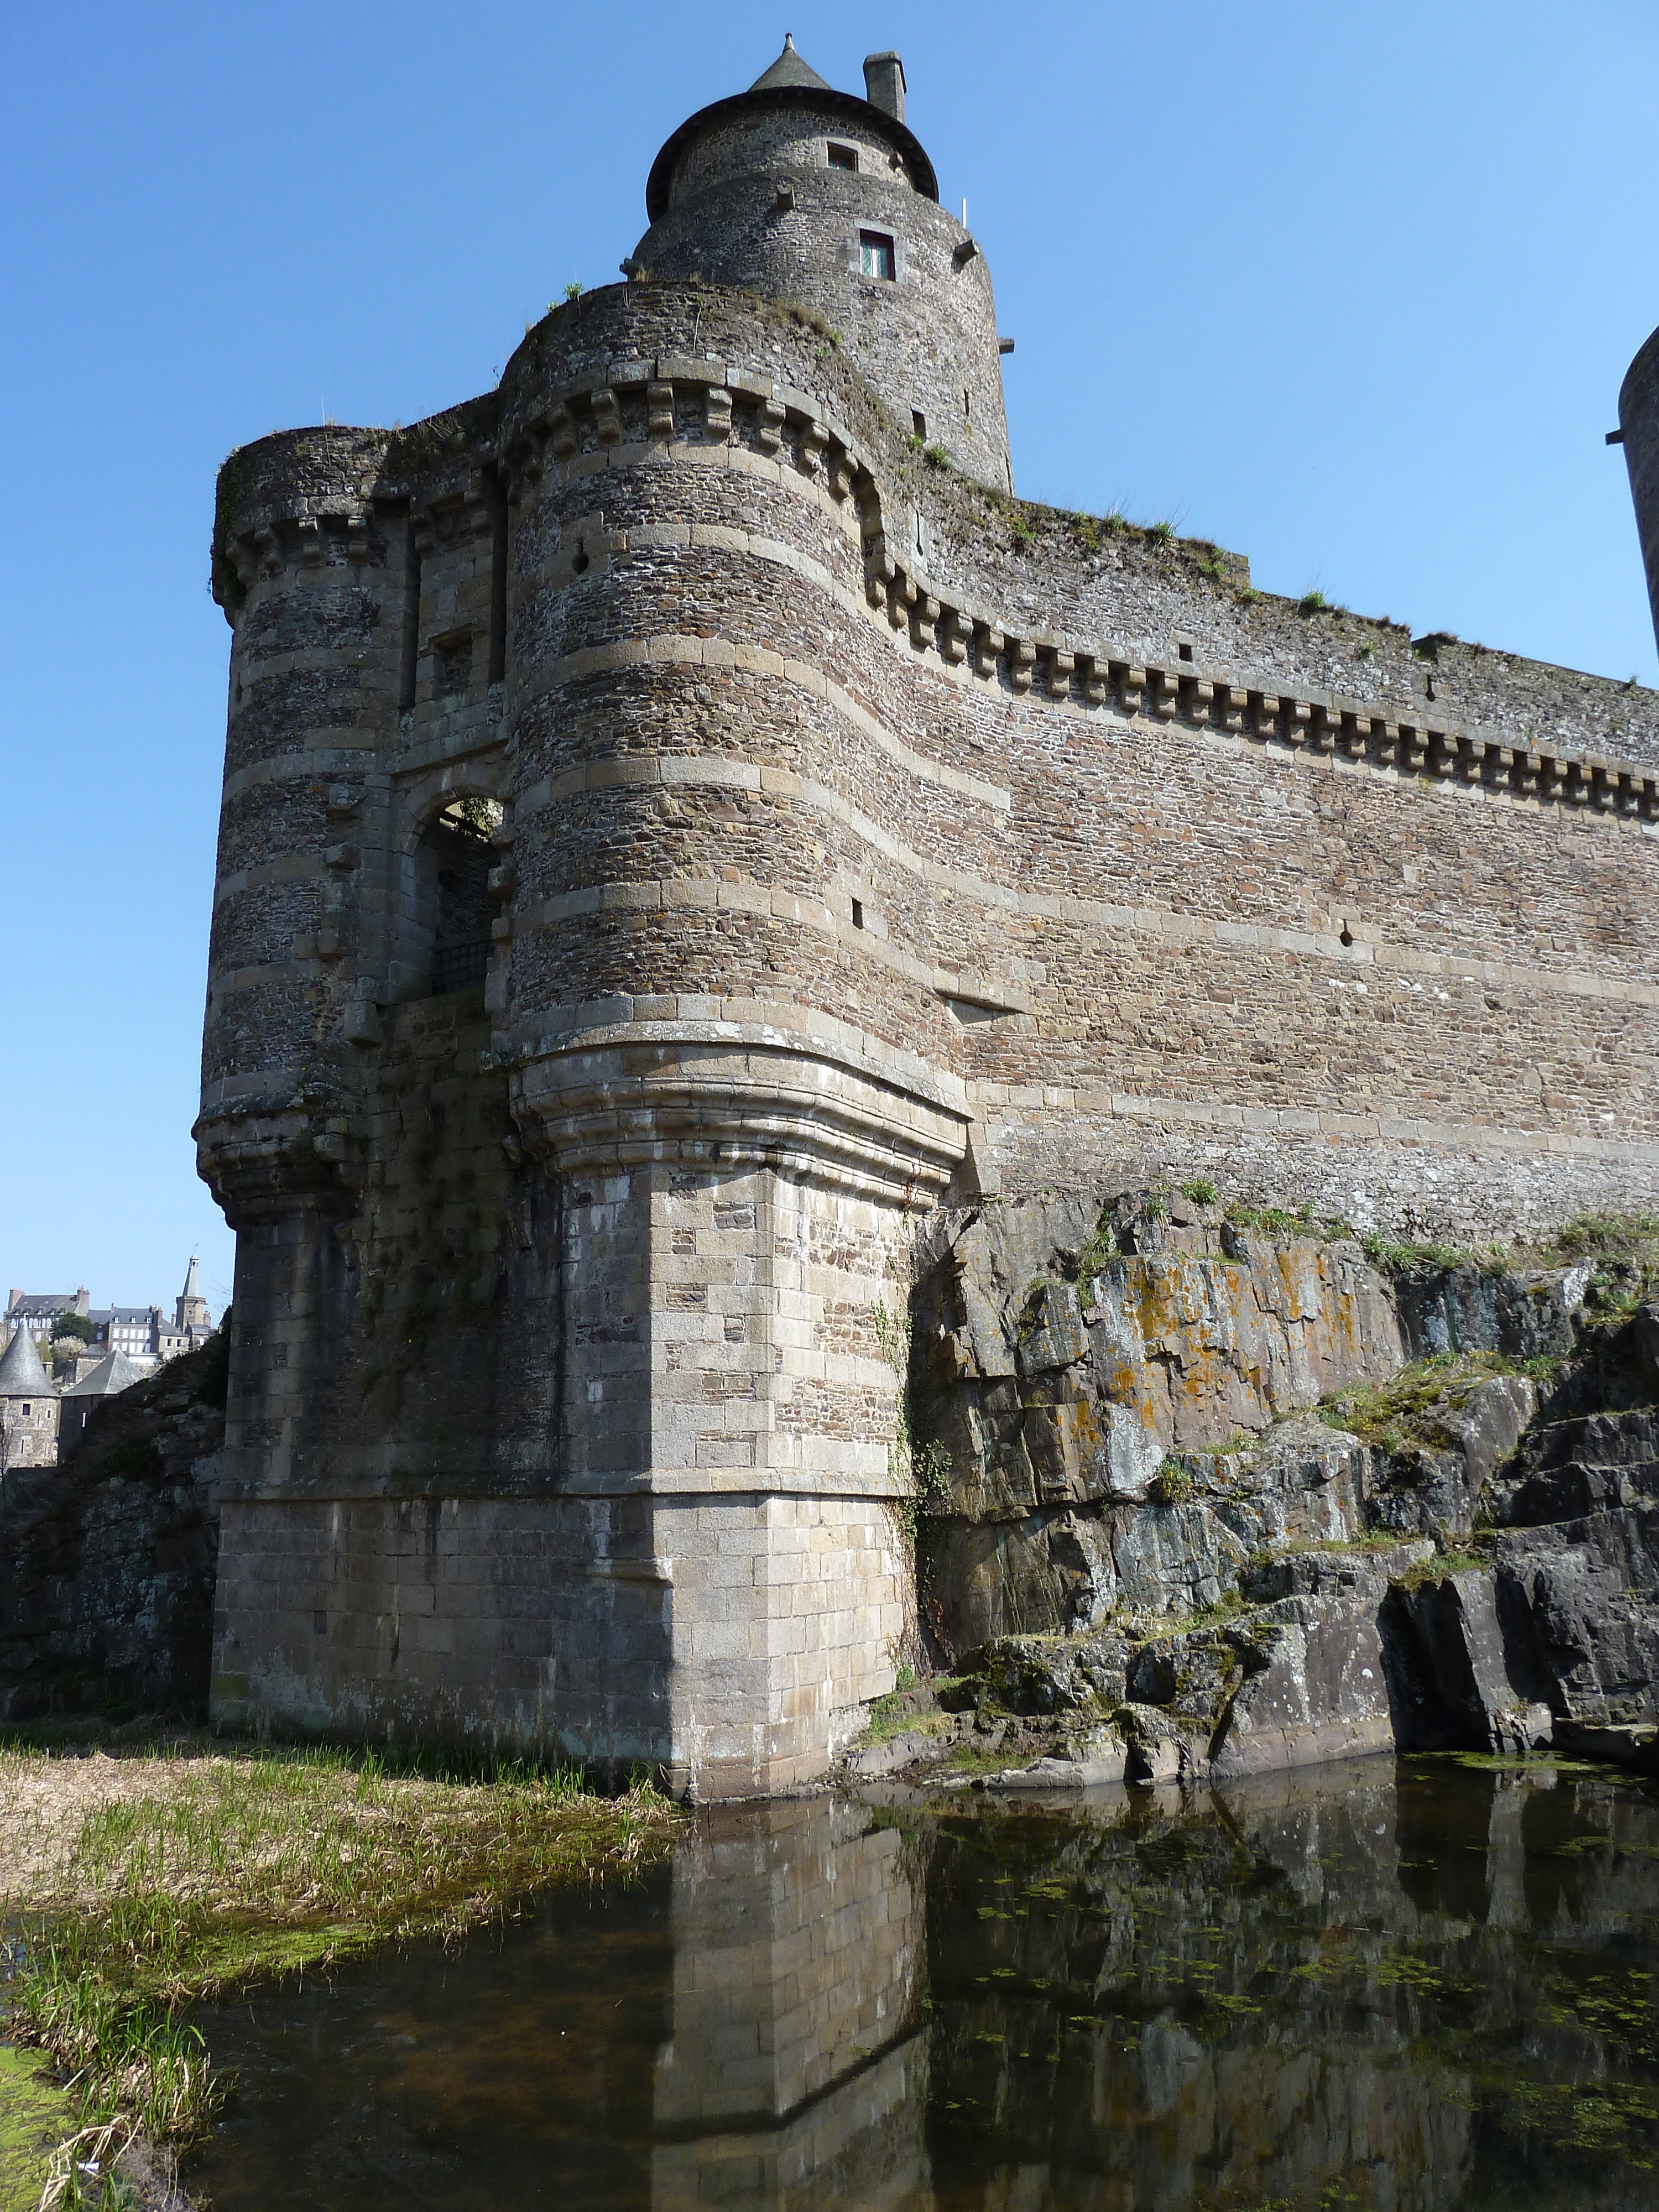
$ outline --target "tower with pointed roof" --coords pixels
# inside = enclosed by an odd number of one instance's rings
[[[59,1403],[58,1390],[48,1376],[30,1328],[20,1322],[0,1358],[0,1474],[57,1463]]]
[[[870,56],[862,98],[831,86],[787,43],[757,81],[680,125],[653,162],[627,279],[562,304],[525,335],[495,389],[403,431],[331,425],[267,437],[232,454],[219,477],[213,580],[234,637],[198,1141],[200,1165],[237,1234],[212,1704],[226,1724],[489,1745],[664,1771],[676,1788],[730,1796],[810,1781],[921,1648],[917,1514],[932,1572],[1016,1620],[1055,1607],[1116,1507],[1122,1406],[1092,1404],[964,1292],[944,1349],[975,1407],[918,1467],[907,1393],[911,1261],[966,1208],[1036,1195],[1087,1224],[1106,1192],[1212,1182],[1230,1200],[1468,1243],[1650,1200],[1659,1178],[1659,957],[1641,919],[1659,907],[1659,699],[1253,589],[1246,562],[1214,546],[1014,499],[993,290],[981,241],[943,208],[896,54]],[[1033,1287],[1016,1239],[1004,1255],[1014,1313]]]
[[[645,195],[651,225],[635,249],[631,264],[653,280],[707,281],[805,307],[871,386],[883,394],[921,443],[973,477],[1011,491],[1013,487],[989,267],[969,232],[940,204],[933,164],[904,120],[904,76],[896,54],[872,55],[865,64],[867,98],[836,91],[805,62],[788,38],[779,58],[748,90],[697,111],[669,137],[652,167]]]
[[[175,1331],[190,1334],[193,1343],[197,1333],[210,1333],[212,1325],[209,1305],[202,1291],[198,1256],[192,1253],[189,1260],[184,1286],[175,1305]]]

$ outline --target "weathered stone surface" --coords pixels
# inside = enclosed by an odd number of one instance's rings
[[[1550,1712],[1512,1679],[1505,1636],[1500,1623],[1494,1577],[1490,1571],[1465,1570],[1396,1585],[1389,1591],[1384,1619],[1395,1741],[1406,1750],[1470,1749],[1495,1751],[1532,1748],[1550,1740]]]
[[[1294,1766],[1387,1749],[1394,1740],[1376,1614],[1384,1584],[1380,1575],[1350,1595],[1299,1595],[1285,1598],[1269,1608],[1239,1649],[1249,1653],[1242,1680],[1226,1708],[1212,1743],[1211,1771],[1221,1780],[1275,1767]]]
[[[1252,1605],[1269,1605],[1291,1595],[1339,1595],[1379,1586],[1414,1572],[1435,1555],[1435,1546],[1431,1539],[1422,1538],[1380,1546],[1374,1539],[1364,1549],[1310,1550],[1273,1554],[1251,1564],[1241,1578],[1241,1592]]]
[[[1606,1511],[1579,1522],[1500,1538],[1496,1550],[1498,1590],[1513,1669],[1530,1697],[1546,1703],[1559,1719],[1607,1725],[1659,1719],[1659,1510]]]
[[[1090,1466],[1091,1493],[1108,1501],[1144,1501],[1165,1455],[1156,1431],[1147,1426],[1138,1407],[1107,1402],[1095,1407],[1099,1438]]]
[[[1086,1628],[1103,1615],[1115,1601],[1117,1583],[1108,1529],[1093,1516],[1064,1512],[1031,1516],[1027,1521],[969,1522],[952,1518],[924,1523],[923,1614],[950,1651],[969,1651],[1000,1637],[1051,1633],[1073,1626]]]
[[[1136,1648],[1127,1672],[1127,1695],[1133,1702],[1166,1711],[1175,1718],[1203,1723],[1207,1734],[1242,1672],[1239,1651],[1224,1636],[1194,1633],[1149,1642]]]
[[[1082,1358],[1089,1349],[1089,1338],[1083,1324],[1077,1287],[1069,1282],[1049,1279],[1040,1282],[1030,1297],[1019,1321],[1017,1352],[1020,1370],[1029,1376],[1063,1368]]]
[[[1000,1638],[988,1647],[976,1663],[995,1701],[1013,1713],[1043,1717],[1113,1710],[1126,1698],[1128,1667],[1133,1646],[1126,1637],[1097,1633],[1078,1638],[1019,1637]]]
[[[1290,1420],[1279,1425],[1246,1452],[1217,1455],[1209,1462],[1217,1516],[1251,1552],[1289,1543],[1345,1543],[1358,1536],[1366,1527],[1367,1503],[1374,1480],[1370,1452],[1353,1437],[1316,1420]]]
[[[1115,1718],[1126,1741],[1125,1779],[1136,1784],[1156,1786],[1190,1778],[1197,1779],[1207,1768],[1206,1733],[1182,1727],[1170,1716],[1155,1706],[1129,1701],[1120,1708]]]
[[[1356,1245],[1251,1236],[1243,1256],[1222,1256],[1212,1250],[1139,1254],[1111,1261],[1095,1278],[1091,1338],[1101,1396],[1137,1407],[1144,1424],[1172,1447],[1221,1443],[1242,1431],[1255,1431],[1343,1386],[1387,1376],[1400,1364],[1401,1352],[1392,1307],[1382,1284]],[[1219,1224],[1206,1224],[1206,1245],[1219,1240]]]
[[[1112,1710],[1129,1746],[1128,1778],[1243,1771],[1385,1747],[1517,1751],[1571,1738],[1639,1765],[1653,1758],[1648,1733],[1659,1725],[1659,1416],[1654,1410],[1653,1308],[1625,1303],[1641,1267],[1623,1260],[1587,1294],[1576,1267],[1522,1272],[1506,1290],[1496,1268],[1438,1268],[1439,1311],[1523,1348],[1567,1335],[1571,1356],[1529,1375],[1503,1368],[1492,1350],[1407,1380],[1398,1398],[1354,1397],[1379,1444],[1306,1418],[1280,1420],[1260,1440],[1224,1451],[1176,1450],[1137,1495],[1084,1499],[1066,1516],[1065,1545],[1090,1568],[1060,1584],[1053,1570],[1055,1521],[1028,1516],[1027,1540],[1047,1547],[1052,1633],[997,1647],[982,1666],[981,1696],[1031,1726],[1084,1707]],[[1054,1480],[1060,1427],[1098,1389],[1095,1334],[1088,1357],[1017,1383],[987,1385],[963,1363],[940,1407],[1000,1392],[1004,1421],[1016,1417]],[[1092,1235],[1149,1245],[1133,1259],[1163,1266],[1210,1231],[1201,1219],[1172,1222],[1123,1203],[1105,1210]],[[1022,1309],[1063,1352],[1066,1277],[1028,1291]],[[1003,1209],[997,1248],[1006,1279],[1034,1255],[1014,1233],[1019,1209]],[[1091,1329],[1120,1330],[1125,1310],[1097,1291]],[[1474,1545],[1489,1556],[1480,1565],[1436,1555]],[[1062,1227],[1075,1238],[1087,1217],[1070,1208]],[[1118,1258],[1080,1271],[1097,1285]],[[1406,1271],[1420,1297],[1430,1273]],[[1077,1260],[1051,1247],[1051,1269]]]
[[[206,1709],[219,1522],[218,1486],[225,1422],[226,1344],[222,1335],[94,1407],[66,1465],[7,1477],[0,1513],[0,1719],[21,1720],[48,1714],[170,1712],[199,1719]]]
[[[1115,1729],[1100,1729],[1069,1741],[1060,1753],[1042,1756],[1029,1766],[997,1778],[991,1787],[1006,1789],[1064,1790],[1107,1788],[1125,1781],[1131,1753],[1129,1743]]]
[[[954,1373],[981,1383],[1078,1367],[1077,1394],[1101,1410],[1116,1407],[1119,1431],[1133,1419],[1149,1441],[1140,1452],[1224,1442],[1312,1404],[1323,1394],[1391,1374],[1403,1353],[1388,1287],[1356,1245],[1305,1236],[1236,1231],[1218,1209],[1176,1202],[1161,1212],[1127,1203],[1107,1208],[1077,1196],[990,1208],[967,1221],[939,1261],[922,1299],[939,1340],[951,1348]],[[1109,1486],[1124,1495],[1121,1474]]]
[[[1503,1482],[1493,1485],[1492,1517],[1504,1526],[1532,1526],[1571,1521],[1609,1508],[1640,1506],[1659,1500],[1659,1409],[1650,1407],[1620,1413],[1599,1413],[1548,1425],[1528,1440],[1528,1449]]]
[[[1462,1540],[1472,1533],[1486,1486],[1511,1459],[1538,1407],[1537,1386],[1527,1375],[1502,1373],[1450,1391],[1423,1416],[1435,1440],[1420,1442],[1389,1460],[1387,1485],[1378,1486],[1373,1516],[1378,1525],[1405,1532],[1419,1530]]]
[[[1575,1345],[1574,1317],[1582,1311],[1594,1269],[1588,1261],[1565,1270],[1527,1271],[1465,1261],[1448,1268],[1431,1265],[1407,1269],[1396,1279],[1395,1291],[1402,1338],[1410,1358],[1453,1352],[1488,1352],[1521,1359],[1571,1352]]]
[[[1133,1514],[1114,1546],[1120,1604],[1141,1613],[1190,1613],[1216,1603],[1234,1583],[1250,1549],[1207,1504],[1192,1502],[1166,1506],[1151,1505]]]

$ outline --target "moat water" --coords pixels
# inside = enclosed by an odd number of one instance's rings
[[[766,2207],[1273,2212],[1656,2206],[1659,2191],[1659,1787],[1585,1767],[1404,1759],[1320,1770],[1188,1802],[1135,1792],[1050,1803],[957,1794],[921,1806],[833,1800],[702,1814],[669,1865],[633,1886],[545,1899],[507,1929],[358,1966],[198,2014],[216,2062],[238,2077],[221,2124],[185,2178],[222,2212],[557,2206],[561,2212]]]

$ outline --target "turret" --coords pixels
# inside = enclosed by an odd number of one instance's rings
[[[787,39],[782,54],[749,90],[699,110],[667,140],[653,164],[646,191],[650,227],[625,269],[643,279],[705,278],[801,307],[817,318],[871,385],[910,417],[908,428],[928,446],[939,446],[964,472],[1002,489],[1012,489],[992,280],[973,236],[940,206],[933,164],[904,121],[904,69],[896,52],[872,56],[864,64],[868,99],[838,92],[811,70]]]
[[[1630,478],[1656,635],[1659,638],[1659,330],[1655,330],[1637,354],[1625,377],[1619,397],[1619,430],[1608,441],[1623,444]]]

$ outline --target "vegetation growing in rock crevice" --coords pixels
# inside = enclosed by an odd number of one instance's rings
[[[1155,1504],[1168,1507],[1188,1502],[1193,1496],[1194,1486],[1193,1474],[1182,1461],[1171,1456],[1164,1459],[1152,1477],[1148,1487],[1147,1496]]]
[[[871,1316],[882,1356],[898,1378],[896,1435],[888,1448],[888,1470],[901,1489],[894,1510],[908,1546],[914,1549],[919,1520],[922,1514],[941,1510],[949,1497],[952,1463],[950,1455],[937,1440],[925,1434],[920,1419],[921,1391],[915,1351],[916,1318],[913,1290],[908,1297],[903,1326],[878,1298]]]
[[[1497,1376],[1524,1374],[1536,1380],[1548,1380],[1562,1365],[1560,1356],[1544,1356],[1523,1361],[1478,1351],[1462,1354],[1439,1353],[1406,1365],[1384,1382],[1352,1388],[1319,1401],[1318,1419],[1331,1429],[1355,1435],[1364,1443],[1391,1456],[1401,1456],[1418,1445],[1442,1449],[1454,1447],[1460,1440],[1440,1416],[1462,1408],[1481,1382]]]

